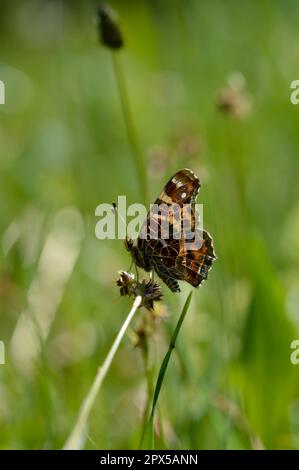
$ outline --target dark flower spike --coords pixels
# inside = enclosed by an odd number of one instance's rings
[[[145,307],[145,308],[149,310],[153,310],[154,308],[154,302],[161,301],[163,296],[162,293],[161,288],[159,284],[152,280],[146,281],[148,280],[143,280],[137,284],[135,290],[135,294],[137,295],[141,295],[143,300],[141,305]]]
[[[124,271],[120,271],[119,276],[116,282],[117,286],[120,287],[120,294],[123,296],[129,296],[133,295],[134,297],[141,296],[142,298],[142,302],[140,306],[152,311],[154,308],[154,302],[161,301],[163,296],[160,285],[152,280],[145,280],[145,279],[140,282],[135,280],[134,275],[130,273]]]
[[[129,296],[133,294],[134,294],[135,286],[136,283],[134,279],[134,275],[130,273],[128,273],[124,271],[119,271],[119,276],[116,282],[117,286],[121,287],[120,288],[120,294],[123,296]]]
[[[116,13],[112,9],[108,4],[102,4],[98,10],[98,29],[101,42],[108,47],[116,50],[120,49],[123,45],[123,38],[119,26]]]
[[[251,101],[249,96],[246,91],[246,81],[242,74],[238,73],[234,73],[229,79],[227,84],[218,93],[216,101],[216,105],[221,112],[239,119],[246,117],[250,113],[251,107]]]

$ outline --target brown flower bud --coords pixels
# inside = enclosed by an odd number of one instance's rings
[[[130,273],[128,273],[124,271],[119,271],[119,276],[116,282],[117,286],[121,287],[120,288],[120,294],[123,296],[130,295],[134,293],[134,283],[135,285],[134,275]]]
[[[138,283],[135,289],[135,294],[137,295],[141,295],[143,300],[142,301],[142,306],[149,310],[153,310],[154,306],[154,302],[161,301],[163,296],[162,293],[161,288],[159,284],[152,280],[146,281],[148,280],[142,280],[142,281]]]
[[[217,95],[216,104],[219,110],[226,114],[230,115],[236,118],[241,119],[245,117],[250,113],[251,107],[251,102],[249,97],[246,91],[246,83],[245,79],[242,74],[238,73],[234,73],[229,79],[227,85],[220,90]]]
[[[115,50],[120,49],[123,45],[123,40],[122,36],[117,19],[117,17],[115,13],[110,6],[106,4],[102,4],[98,10],[98,29],[101,42],[108,47]]]

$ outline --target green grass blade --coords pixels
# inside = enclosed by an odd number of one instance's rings
[[[151,448],[151,449],[155,447],[154,438],[154,421],[155,413],[159,396],[164,379],[167,367],[179,333],[180,329],[188,310],[191,300],[192,296],[192,292],[190,292],[187,298],[178,321],[170,341],[169,347],[167,352],[162,362],[156,384],[153,399],[152,407],[151,412],[145,434],[143,442],[142,448]]]

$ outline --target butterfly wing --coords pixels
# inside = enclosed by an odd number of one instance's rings
[[[182,249],[183,229],[182,223],[186,218],[184,213],[185,207],[189,208],[190,229],[194,234],[196,223],[195,201],[200,187],[199,180],[190,169],[183,169],[176,173],[168,182],[162,191],[149,212],[144,225],[141,230],[138,241],[138,246],[143,252],[143,256],[149,263],[158,275],[168,286],[172,291],[177,292],[180,290],[177,280],[187,280],[187,275],[184,268],[178,264],[177,259],[180,255],[183,256]]]
[[[196,288],[208,277],[208,273],[216,256],[214,251],[212,238],[206,230],[197,230],[195,233],[194,240],[190,242],[183,239],[181,240],[180,251],[176,259],[176,271],[178,276]]]
[[[176,173],[168,182],[164,188],[155,202],[155,204],[161,204],[163,203],[169,205],[178,204],[180,207],[184,204],[194,204],[198,193],[200,188],[200,184],[199,180],[195,174],[189,169],[183,169]]]

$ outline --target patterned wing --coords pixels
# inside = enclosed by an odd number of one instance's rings
[[[159,204],[164,203],[168,205],[177,204],[181,206],[184,204],[194,204],[200,188],[200,184],[199,180],[195,174],[189,169],[183,169],[176,173],[168,182],[164,188],[155,202],[155,204]]]
[[[182,222],[184,219],[184,207],[190,208],[191,214],[189,214],[191,221],[190,227],[194,233],[196,223],[195,204],[196,198],[200,188],[200,182],[196,175],[189,169],[183,169],[178,172],[170,179],[149,211],[147,218],[140,232],[139,237],[146,240],[153,239],[164,239],[181,238],[182,228]]]
[[[180,251],[176,259],[176,271],[179,278],[186,281],[193,286],[197,287],[208,277],[208,273],[216,256],[214,251],[212,238],[207,231],[196,230],[194,241],[181,240]]]
[[[169,287],[172,292],[180,292],[179,285],[177,281],[178,277],[177,275],[176,262],[177,256],[179,255],[180,245],[180,240],[172,239],[171,240],[157,239],[158,240],[151,239],[145,246],[145,255],[150,261],[152,268],[167,286]]]
[[[194,234],[196,222],[195,205],[196,197],[200,188],[200,183],[198,179],[190,169],[183,169],[178,172],[171,178],[162,191],[149,212],[145,223],[140,233],[138,241],[138,248],[142,250],[144,259],[147,260],[158,275],[174,293],[180,291],[177,279],[181,280],[186,278],[186,273],[181,269],[178,273],[177,264],[177,259],[180,255],[183,237],[182,224],[185,217],[183,205],[187,205],[190,209],[189,217],[190,221],[190,227]]]

